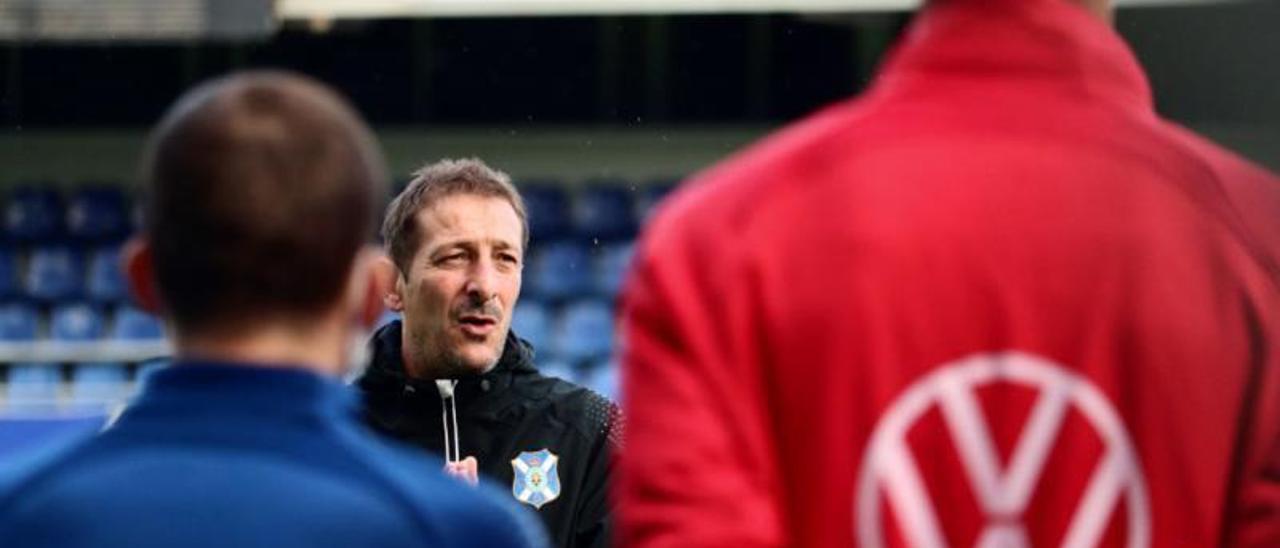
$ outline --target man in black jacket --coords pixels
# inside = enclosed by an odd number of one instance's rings
[[[372,340],[372,363],[358,383],[365,396],[366,418],[374,429],[423,447],[446,458],[450,472],[475,482],[476,475],[511,486],[512,497],[538,511],[555,543],[562,547],[607,546],[610,533],[607,493],[611,450],[620,429],[616,407],[598,394],[564,381],[540,375],[533,364],[531,346],[510,332],[511,313],[518,299],[528,232],[524,203],[507,176],[476,160],[447,160],[423,167],[390,206],[382,231],[391,258],[382,267],[391,290],[384,303],[405,318],[385,326]]]

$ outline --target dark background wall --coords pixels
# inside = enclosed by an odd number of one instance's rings
[[[505,162],[518,174],[581,177],[600,175],[650,176],[683,174],[711,162],[770,129],[863,88],[888,46],[910,20],[909,14],[806,16],[766,14],[725,16],[380,20],[343,23],[320,32],[305,26],[286,26],[267,40],[254,42],[80,43],[0,43],[0,160],[5,164],[0,183],[33,178],[72,182],[99,173],[108,178],[129,178],[142,132],[184,88],[206,78],[244,67],[285,67],[306,72],[340,87],[380,129],[394,165],[403,170],[438,155],[477,154]],[[1117,25],[1149,71],[1159,110],[1260,161],[1280,166],[1280,0],[1256,0],[1195,7],[1121,9]]]

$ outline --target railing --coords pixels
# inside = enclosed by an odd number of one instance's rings
[[[0,342],[0,364],[27,363],[48,363],[52,364],[94,362],[141,362],[171,356],[172,348],[168,340],[138,341],[107,340],[103,341],[69,342],[65,341]]]

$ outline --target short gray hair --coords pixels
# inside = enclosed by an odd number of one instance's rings
[[[446,197],[459,194],[468,194],[505,199],[510,203],[521,222],[523,234],[522,245],[527,248],[529,240],[529,228],[524,201],[506,173],[492,168],[478,158],[446,159],[425,165],[414,173],[408,185],[391,203],[383,223],[381,233],[393,261],[402,273],[407,272],[422,239],[415,217],[417,213]]]

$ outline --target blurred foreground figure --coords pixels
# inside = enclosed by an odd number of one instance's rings
[[[1280,182],[1254,166],[1157,117],[1144,73],[1109,24],[1106,4],[1055,0],[942,0],[929,3],[866,97],[822,111],[699,178],[667,205],[646,235],[626,299],[624,412],[633,419],[621,458],[618,492],[622,540],[633,546],[1280,546]]]
[[[529,546],[531,532],[514,510],[441,475],[439,463],[378,441],[360,425],[356,398],[338,380],[378,314],[380,290],[372,273],[378,255],[367,246],[386,186],[383,161],[366,126],[340,98],[314,81],[282,73],[246,73],[205,84],[180,99],[155,131],[144,165],[145,234],[128,246],[126,270],[138,302],[163,316],[176,346],[176,363],[151,377],[141,395],[110,429],[98,437],[67,442],[28,463],[5,463],[0,481],[0,545],[19,547],[78,547]]]

